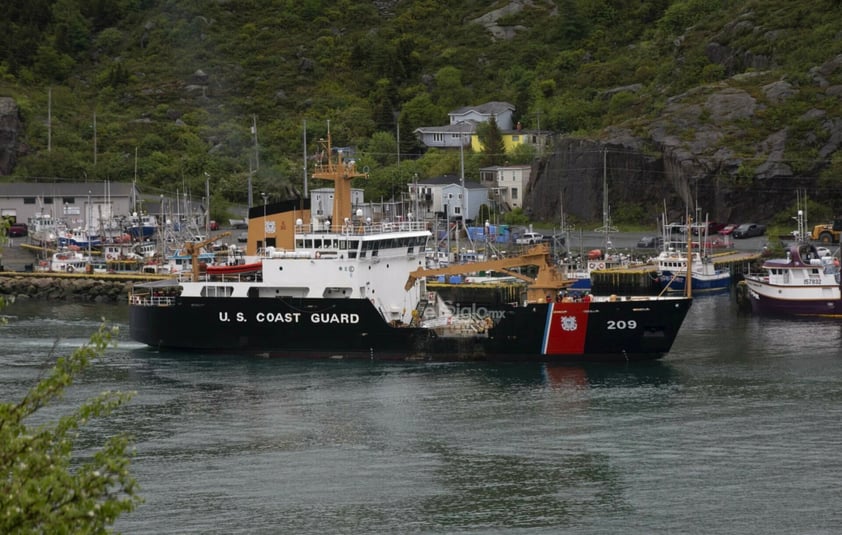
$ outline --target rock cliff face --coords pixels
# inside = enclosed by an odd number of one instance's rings
[[[626,203],[646,205],[653,210],[652,223],[658,214],[658,204],[664,199],[674,200],[676,196],[672,183],[662,179],[665,175],[663,159],[645,154],[639,149],[619,142],[608,143],[581,139],[562,138],[558,140],[551,156],[541,162],[527,198],[527,209],[535,219],[547,221],[558,221],[562,202],[565,213],[587,221],[602,220],[604,205],[604,185],[608,188],[609,211],[614,211],[620,203]]]
[[[19,148],[18,141],[22,127],[17,103],[11,98],[7,97],[0,97],[0,176],[4,176],[10,174],[15,165]]]
[[[749,220],[768,221],[771,215],[793,206],[797,190],[805,189],[810,197],[833,203],[840,201],[819,186],[821,172],[842,149],[842,86],[827,82],[842,77],[842,55],[809,70],[809,79],[799,86],[761,71],[735,76],[722,83],[700,87],[669,99],[663,110],[651,120],[606,128],[599,140],[559,138],[547,158],[540,162],[527,196],[527,210],[536,220],[557,221],[562,196],[565,212],[592,222],[603,217],[603,177],[607,183],[609,205],[636,204],[659,213],[664,202],[673,213],[681,213],[698,198],[698,206],[713,219],[723,221]],[[780,126],[767,119],[786,106],[806,109],[799,117]],[[809,91],[810,97],[799,98]]]

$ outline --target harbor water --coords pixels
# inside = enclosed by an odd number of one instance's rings
[[[119,342],[60,402],[65,409],[105,389],[136,390],[134,400],[109,419],[91,423],[78,441],[83,454],[108,435],[121,431],[133,434],[137,452],[132,464],[145,503],[119,519],[115,529],[129,534],[200,533],[625,533],[832,534],[842,527],[842,322],[765,320],[738,312],[732,295],[697,297],[671,353],[658,362],[629,365],[447,364],[276,360],[158,352],[127,340],[125,305],[17,303],[2,311],[9,323],[0,327],[0,399],[17,400],[56,359],[84,342],[104,318],[122,328]]]

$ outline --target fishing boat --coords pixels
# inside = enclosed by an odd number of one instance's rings
[[[74,228],[72,229],[67,229],[63,232],[58,234],[57,241],[59,247],[78,247],[83,249],[92,248],[98,248],[102,246],[102,241],[99,235],[93,232],[83,228]]]
[[[138,215],[137,213],[133,213],[128,219],[128,224],[123,230],[135,240],[141,241],[152,238],[158,230],[158,224],[157,217],[153,215],[147,214]]]
[[[29,235],[32,242],[43,246],[54,246],[57,244],[58,236],[66,231],[66,226],[63,220],[54,218],[49,214],[38,214],[28,220]]]
[[[730,270],[717,267],[710,256],[693,251],[691,257],[692,288],[693,292],[723,292],[729,290],[731,282]],[[659,280],[664,290],[672,292],[684,292],[686,288],[686,279],[688,256],[686,252],[673,250],[662,251],[655,259]]]
[[[831,256],[822,256],[813,244],[795,243],[788,250],[785,258],[767,259],[762,264],[763,274],[747,274],[744,279],[748,289],[748,297],[752,311],[761,314],[784,316],[822,316],[833,317],[842,316],[842,294],[840,290],[840,274],[839,261]]]
[[[627,255],[620,253],[614,253],[606,254],[600,249],[588,250],[586,261],[569,262],[564,265],[566,276],[573,281],[571,288],[577,290],[590,290],[592,287],[592,273],[606,270],[627,268],[631,266],[631,258]]]
[[[364,177],[340,151],[333,152],[328,134],[323,153],[332,157],[318,164],[311,178],[334,181],[334,201],[331,219],[312,217],[309,209],[276,214],[259,222],[253,213],[250,224],[274,231],[289,222],[290,246],[265,246],[259,256],[259,277],[221,278],[200,270],[194,260],[192,272],[174,279],[135,284],[129,294],[130,337],[152,347],[171,350],[248,354],[270,357],[300,357],[423,360],[436,361],[541,359],[546,361],[608,359],[630,360],[658,358],[669,352],[693,300],[683,296],[592,296],[576,300],[562,295],[571,282],[557,268],[544,244],[516,257],[427,269],[425,252],[433,236],[425,221],[378,222],[362,215],[362,209],[352,214],[350,180]],[[525,282],[518,302],[447,302],[427,285],[427,278],[481,270],[503,271]],[[513,269],[525,265],[535,267],[527,276]]]
[[[707,238],[707,231],[709,227],[708,223],[698,224],[692,222],[688,225],[671,223],[664,225],[664,249],[653,259],[661,286],[666,292],[686,292],[688,261],[690,266],[692,292],[715,293],[729,291],[731,283],[731,274],[729,269],[717,267],[710,253],[711,247]],[[686,236],[677,240],[673,238],[676,234]]]
[[[91,263],[91,258],[75,248],[66,248],[55,252],[46,259],[38,262],[34,267],[34,271],[60,272],[69,273],[85,273],[88,267]]]

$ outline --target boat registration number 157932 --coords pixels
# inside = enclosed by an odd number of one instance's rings
[[[637,322],[634,320],[627,320],[629,321],[621,320],[617,321],[613,320],[609,320],[607,323],[608,330],[633,330],[637,328]]]
[[[821,285],[821,279],[817,278],[805,278],[803,282],[804,285]]]

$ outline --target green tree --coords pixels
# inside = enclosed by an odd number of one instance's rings
[[[435,79],[436,85],[434,95],[439,105],[449,110],[465,105],[470,103],[471,95],[470,90],[463,85],[462,76],[462,71],[454,66],[447,66],[438,70],[435,75]]]
[[[494,117],[491,117],[488,122],[478,124],[476,130],[482,149],[484,157],[483,160],[483,165],[490,166],[503,164],[506,159],[505,148],[502,135]]]
[[[511,225],[525,225],[529,223],[529,217],[524,213],[522,208],[518,207],[509,212],[503,215],[503,219],[504,223]]]
[[[77,349],[69,356],[58,359],[48,376],[31,388],[19,402],[0,402],[0,532],[8,534],[19,533],[104,533],[120,514],[132,510],[141,501],[136,492],[136,482],[128,470],[131,455],[129,437],[124,434],[111,437],[89,458],[83,460],[73,448],[81,427],[92,419],[105,417],[130,399],[131,393],[105,392],[87,401],[71,413],[60,417],[55,422],[33,424],[32,420],[43,421],[40,411],[59,398],[70,385],[90,366],[93,359],[101,355],[113,339],[114,331],[103,325],[91,337],[89,343]],[[0,299],[0,309],[5,304]]]

